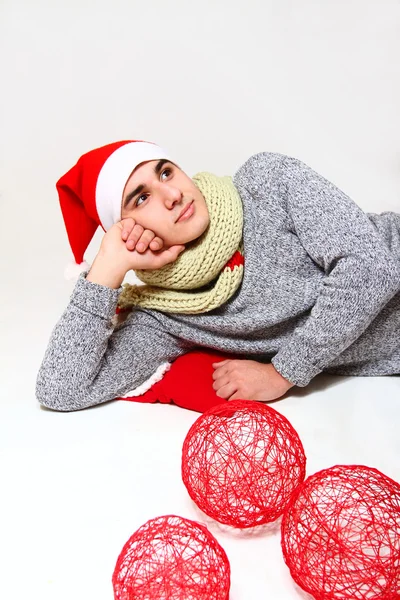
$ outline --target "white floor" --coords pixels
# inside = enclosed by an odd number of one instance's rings
[[[111,578],[117,556],[130,535],[149,518],[170,513],[206,522],[228,554],[232,570],[231,600],[258,600],[265,598],[296,600],[302,597],[292,581],[281,555],[279,530],[268,533],[228,531],[200,515],[190,500],[180,477],[180,453],[184,436],[198,415],[172,406],[135,404],[122,401],[76,413],[55,413],[39,408],[34,395],[35,377],[52,328],[67,302],[71,286],[54,273],[36,275],[25,272],[22,286],[20,273],[14,272],[9,276],[10,288],[3,294],[6,304],[2,311],[3,345],[1,390],[0,459],[0,597],[15,600],[30,598],[44,600],[112,600]],[[400,378],[345,378],[320,376],[306,389],[294,391],[288,398],[272,405],[289,419],[300,434],[307,456],[307,474],[334,464],[349,463],[374,466],[400,482]]]

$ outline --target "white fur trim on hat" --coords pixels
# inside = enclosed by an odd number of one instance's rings
[[[71,262],[66,265],[64,272],[64,279],[70,281],[77,281],[79,277],[80,273],[90,270],[90,265],[85,261],[81,262],[83,263],[78,264],[74,262]]]
[[[149,390],[155,383],[162,380],[164,375],[171,367],[171,363],[165,362],[160,365],[152,376],[138,387],[122,396],[119,397],[124,398],[138,396],[143,394]]]
[[[121,206],[123,191],[127,181],[135,168],[140,164],[147,161],[163,159],[171,160],[164,150],[155,144],[147,142],[130,142],[120,147],[111,154],[102,167],[98,177],[96,188],[96,206],[99,217],[103,227],[107,231],[117,222],[121,219]]]

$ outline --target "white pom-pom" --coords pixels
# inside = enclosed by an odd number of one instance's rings
[[[90,265],[85,261],[80,264],[75,263],[71,261],[66,267],[64,271],[64,278],[69,281],[77,281],[81,273],[90,269]]]

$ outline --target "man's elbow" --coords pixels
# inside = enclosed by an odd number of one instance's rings
[[[40,405],[53,411],[64,412],[70,412],[80,410],[88,406],[87,401],[85,402],[83,395],[77,392],[72,393],[64,386],[62,387],[48,381],[39,375],[36,384],[36,398]]]
[[[68,398],[66,396],[58,394],[53,391],[47,390],[49,391],[44,391],[36,392],[36,398],[40,405],[45,408],[53,411],[62,412],[69,412],[78,410],[82,407],[78,406]]]

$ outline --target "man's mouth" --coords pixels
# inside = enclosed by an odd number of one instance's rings
[[[187,204],[182,211],[179,216],[176,222],[179,222],[187,219],[191,217],[194,212],[194,200],[193,200]]]

